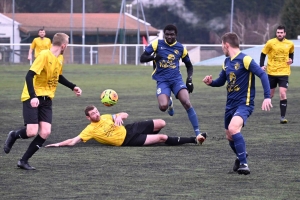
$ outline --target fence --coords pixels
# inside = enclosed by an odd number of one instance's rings
[[[102,65],[107,65],[111,64],[116,65],[124,65],[128,64],[135,65],[142,65],[139,61],[140,56],[143,52],[145,47],[144,45],[128,44],[104,45],[87,45],[69,44],[64,56],[64,60],[65,64],[79,64]],[[221,45],[199,44],[184,44],[188,51],[190,59],[194,65],[220,65],[224,59]],[[31,64],[27,58],[30,44],[0,44],[0,64],[10,65],[11,64]],[[260,53],[263,45],[240,45],[241,50],[259,62]],[[295,66],[300,66],[300,62],[296,59],[300,57],[300,45],[295,45],[295,53],[294,57],[298,63],[293,62]]]

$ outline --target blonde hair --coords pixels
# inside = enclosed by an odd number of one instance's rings
[[[67,34],[63,33],[56,33],[53,38],[52,43],[53,46],[61,46],[63,44],[68,43],[69,37]]]

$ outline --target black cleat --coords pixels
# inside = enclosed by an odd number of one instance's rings
[[[202,132],[204,133],[200,133],[196,138],[196,144],[198,145],[202,145],[202,143],[206,140],[207,134],[206,132]]]
[[[233,172],[237,172],[239,168],[240,164],[240,162],[238,158],[236,158],[233,168]],[[246,159],[248,157],[248,153],[246,153]]]
[[[17,166],[22,169],[29,170],[34,170],[37,169],[29,165],[28,161],[20,161],[22,160],[18,161]]]
[[[246,175],[250,174],[250,170],[248,166],[244,164],[241,164],[239,167],[238,171],[237,169],[238,174],[242,174]]]
[[[4,147],[4,151],[7,155],[9,153],[11,149],[17,138],[14,136],[15,132],[16,131],[10,131],[8,134],[8,136],[5,142]]]

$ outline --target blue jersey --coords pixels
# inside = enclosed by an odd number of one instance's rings
[[[150,54],[154,53],[158,54],[163,58],[157,63],[155,63],[156,66],[152,74],[152,78],[157,81],[158,81],[178,80],[176,79],[182,80],[182,75],[181,75],[179,63],[179,62],[181,58],[183,62],[187,62],[190,61],[187,50],[186,49],[182,44],[176,41],[176,42],[170,45],[164,40],[157,40],[153,42],[150,45],[145,48],[145,51]]]
[[[241,52],[239,52],[236,56],[232,58],[228,57],[225,60],[220,74],[218,79],[214,80],[210,86],[220,86],[224,85],[227,80],[227,99],[226,108],[229,109],[238,106],[243,105],[250,106],[254,106],[255,90],[255,74],[261,78],[264,91],[264,98],[270,98],[270,89],[267,76],[265,72],[261,68],[250,56],[248,56]]]

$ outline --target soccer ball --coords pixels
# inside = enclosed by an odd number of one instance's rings
[[[108,107],[110,107],[116,104],[118,100],[118,95],[114,90],[110,89],[108,89],[104,90],[101,94],[100,97],[102,104],[103,104]]]

